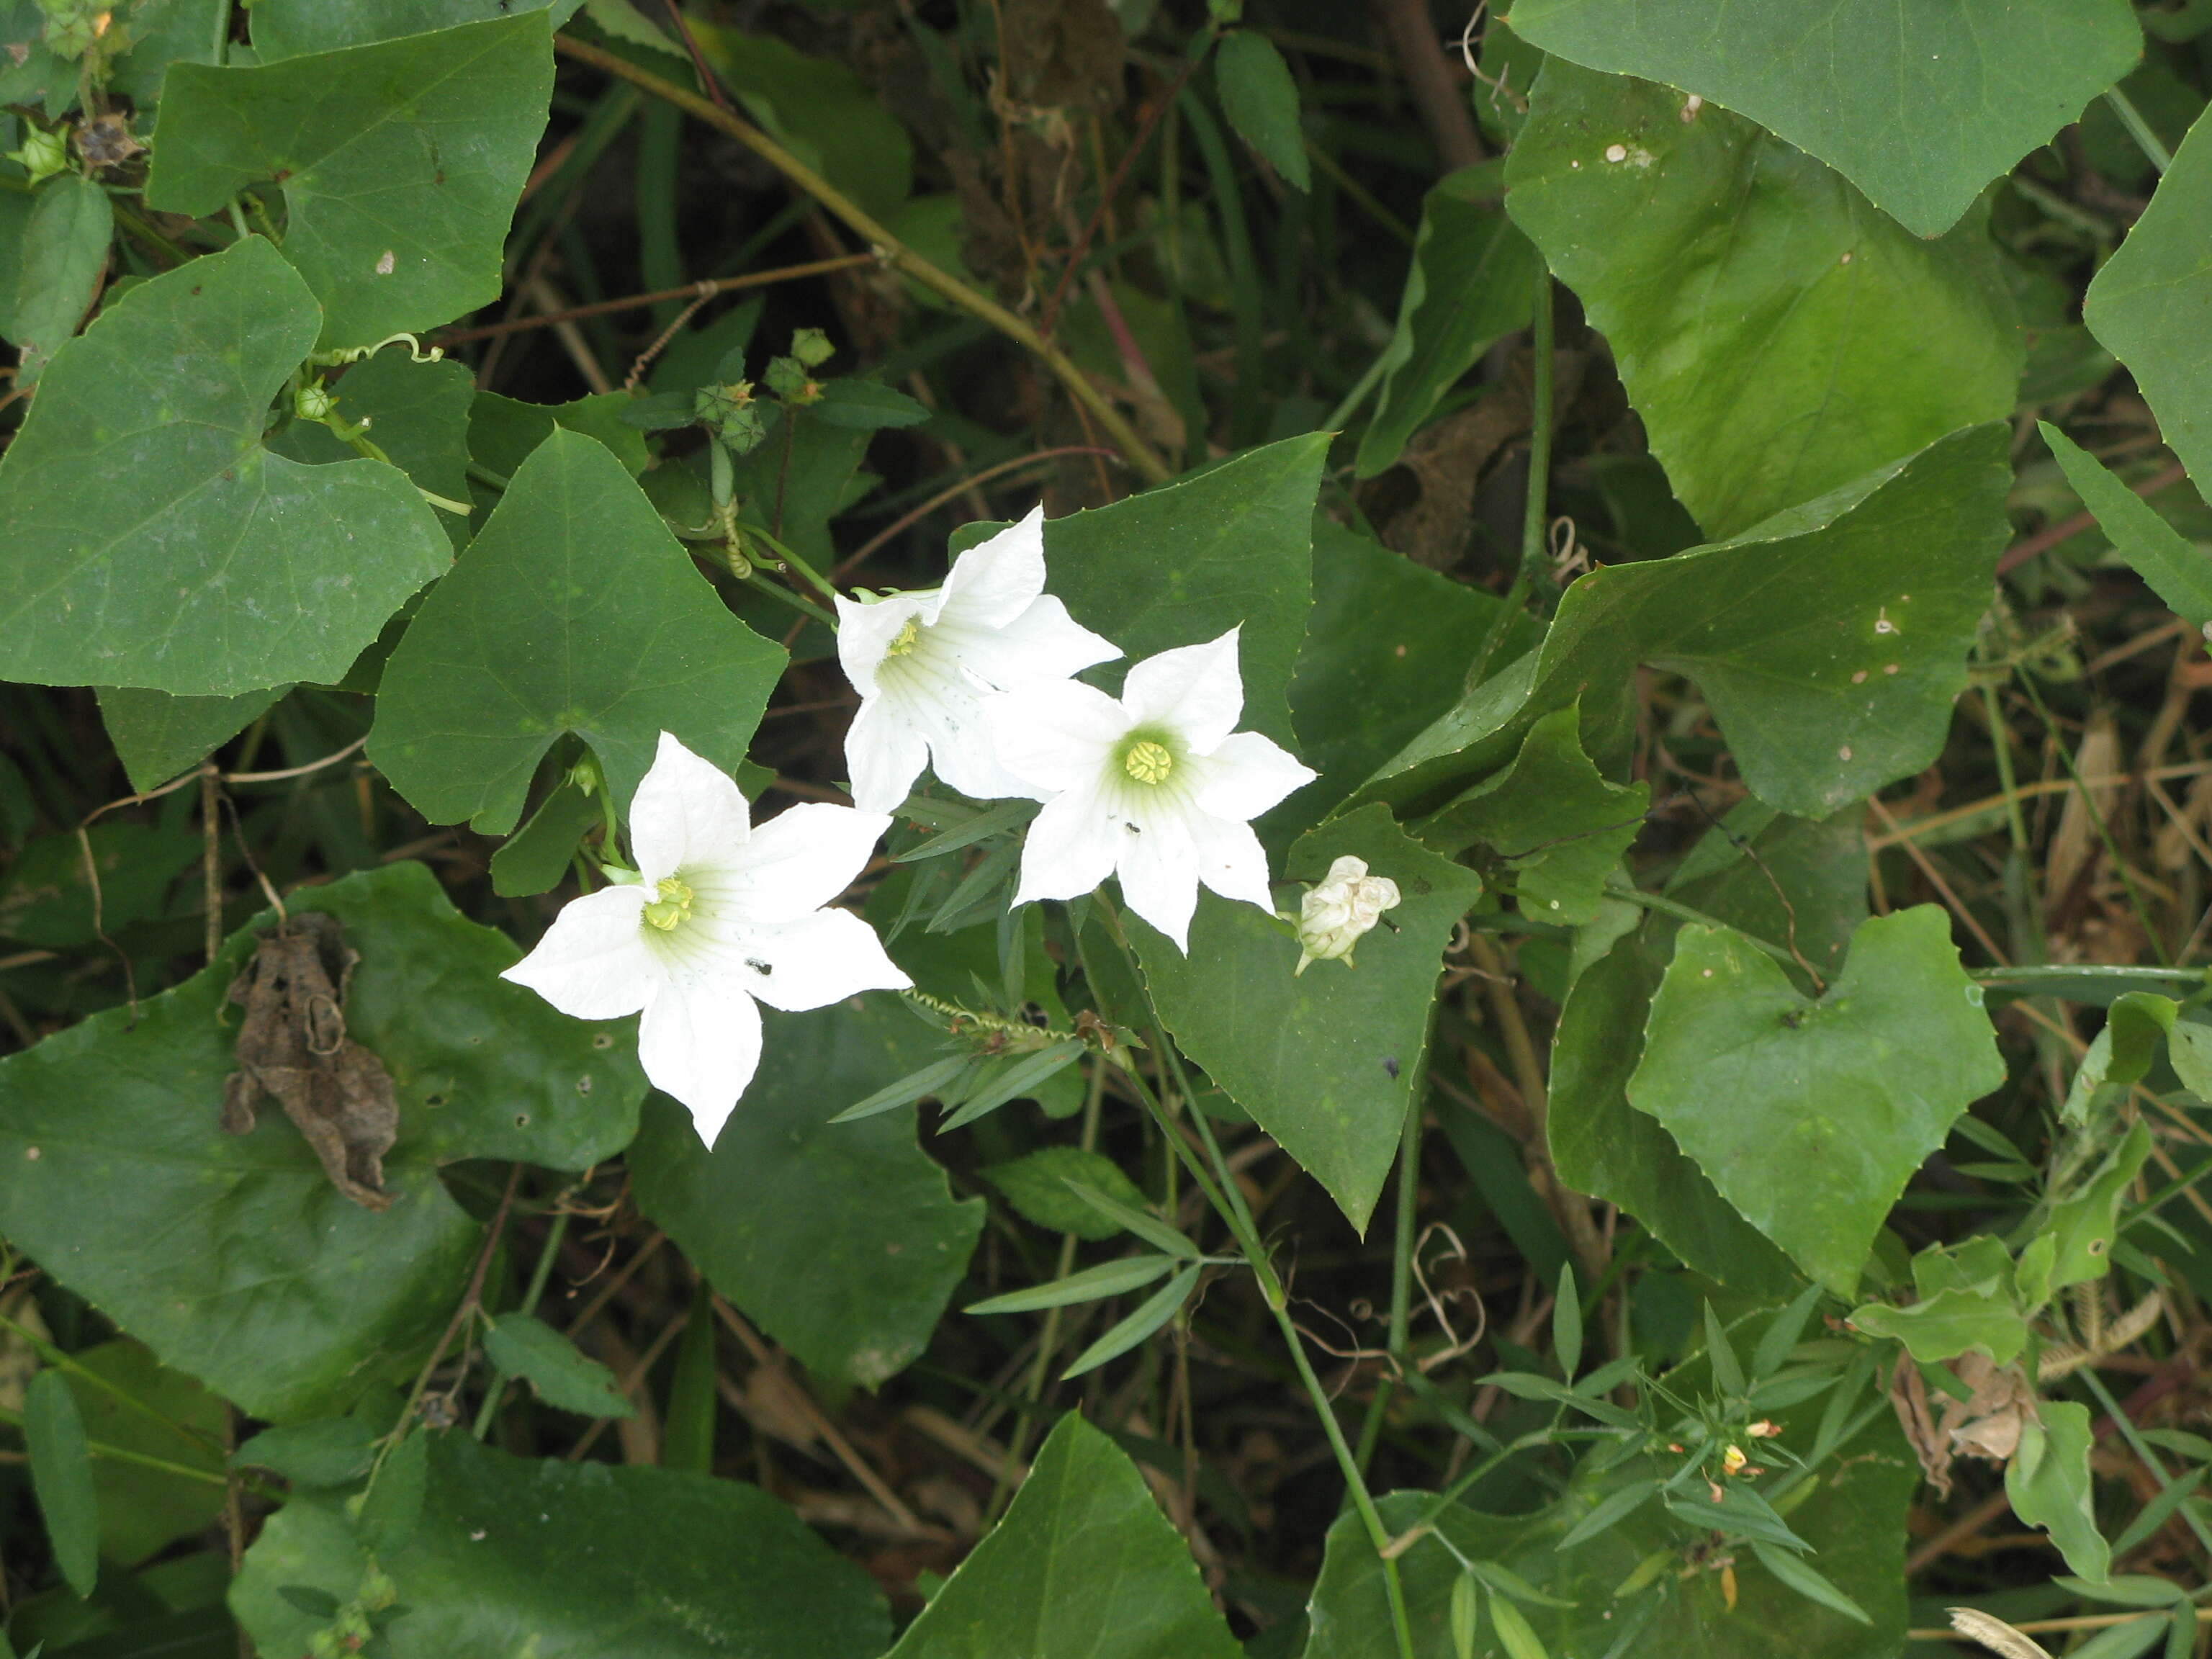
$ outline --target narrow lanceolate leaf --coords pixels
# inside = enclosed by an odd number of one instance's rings
[[[146,189],[149,205],[196,216],[218,212],[243,189],[272,184],[282,189],[288,211],[283,250],[323,306],[322,346],[367,345],[398,331],[430,328],[498,296],[501,246],[544,125],[553,77],[549,27],[543,13],[530,12],[346,50],[246,68],[177,64],[166,78],[160,134]]]
[[[433,822],[470,819],[479,830],[504,835],[519,821],[532,775],[549,748],[566,732],[586,741],[605,770],[616,801],[626,807],[665,730],[725,769],[738,764],[787,655],[727,612],[621,463],[593,439],[558,428],[528,455],[475,543],[422,605],[384,671],[368,752],[398,789]]]
[[[1030,1659],[1239,1659],[1242,1650],[1217,1613],[1183,1540],[1163,1514],[1134,1466],[1106,1437],[1070,1411],[1048,1436],[1002,1522],[969,1554],[902,1635],[890,1659],[973,1659],[981,1655],[1020,1655]]]
[[[512,1313],[490,1321],[483,1340],[486,1356],[501,1372],[528,1381],[540,1398],[559,1409],[595,1418],[629,1417],[635,1409],[617,1389],[612,1371],[578,1351],[568,1338],[529,1314]]]
[[[2201,489],[2212,489],[2212,331],[2204,327],[2208,304],[2212,306],[2212,265],[2205,261],[2204,228],[2212,216],[2212,118],[2200,115],[2163,175],[2148,207],[2088,288],[2082,315],[2095,337],[2128,368],[2158,418],[2160,432]]]
[[[1543,258],[1495,201],[1496,172],[1462,169],[1443,179],[1428,192],[1394,333],[1384,356],[1384,374],[1375,415],[1358,446],[1356,471],[1364,478],[1389,468],[1443,396],[1500,337],[1528,324],[1539,295],[1549,293]]]
[[[852,1122],[915,1103],[951,1085],[972,1063],[969,1055],[961,1053],[915,1071],[841,1111],[829,1120],[833,1125]]]
[[[1063,1375],[1064,1379],[1081,1376],[1137,1346],[1156,1332],[1180,1310],[1197,1285],[1201,1268],[1187,1267],[1134,1311],[1091,1345],[1069,1364]]]
[[[1751,1547],[1759,1561],[1786,1585],[1811,1600],[1830,1607],[1860,1624],[1871,1625],[1873,1620],[1860,1606],[1800,1556],[1754,1538]]]
[[[1939,241],[1925,241],[1886,216],[1835,172],[1729,110],[1708,104],[1686,121],[1683,94],[1648,81],[1601,75],[1553,58],[1534,87],[1530,118],[1508,162],[1509,208],[1604,334],[1677,496],[1710,536],[1726,537],[1929,444],[1955,428],[2010,414],[2022,362],[2021,341],[1996,252],[1978,215]]]
[[[451,549],[431,510],[398,468],[366,459],[311,467],[270,454],[260,441],[271,398],[315,343],[319,314],[306,286],[267,240],[254,236],[135,287],[58,353],[0,468],[0,678],[52,684],[147,687],[175,694],[229,696],[292,681],[336,682],[409,595],[446,568]]]
[[[1179,1231],[1132,1206],[1119,1201],[1079,1180],[1071,1179],[1065,1182],[1076,1198],[1143,1239],[1176,1256],[1194,1260],[1200,1254],[1194,1244]]]
[[[1858,929],[1843,974],[1818,1001],[1806,1000],[1772,960],[1730,930],[1685,927],[1651,1011],[1644,1055],[1626,1091],[1632,1105],[1656,1118],[1729,1202],[1811,1275],[1848,1295],[1888,1209],[1960,1112],[2005,1076],[1979,991],[1960,969],[1945,911],[1929,904],[1869,921]],[[1808,1185],[1802,1172],[1816,1168],[1822,1178]]]
[[[1298,88],[1278,48],[1265,34],[1246,27],[1224,35],[1216,51],[1215,74],[1224,111],[1235,131],[1291,185],[1302,191],[1310,187],[1310,169],[1304,146]]]
[[[1516,0],[1511,24],[1522,40],[1577,64],[1665,82],[1738,112],[1835,168],[1917,236],[1935,236],[1952,228],[1984,186],[2082,112],[2083,106],[2130,70],[2141,53],[2141,32],[2125,0],[1954,0],[1940,4],[1898,6],[1881,0]]]
[[[2212,624],[2212,556],[2186,538],[2142,498],[2057,428],[2044,422],[2039,428],[2069,483],[2120,555],[2176,614],[2202,630]]]
[[[1079,1059],[1086,1045],[1071,1038],[1022,1058],[963,1103],[938,1128],[939,1134],[962,1127],[1016,1098],[1021,1098]]]
[[[964,1311],[976,1315],[1021,1313],[1109,1297],[1145,1286],[1166,1274],[1176,1264],[1174,1257],[1146,1255],[1102,1264],[1042,1285],[998,1296],[969,1306]]]
[[[97,1577],[100,1529],[97,1504],[85,1426],[75,1396],[62,1373],[48,1368],[33,1376],[25,1393],[23,1427],[33,1486],[57,1561],[71,1589],[82,1598],[92,1595]]]

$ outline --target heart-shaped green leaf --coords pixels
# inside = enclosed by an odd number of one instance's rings
[[[434,823],[471,819],[479,831],[505,835],[519,822],[533,772],[557,738],[572,732],[589,744],[625,808],[665,729],[726,770],[738,766],[787,655],[729,614],[620,462],[595,440],[557,428],[524,461],[476,542],[424,602],[383,672],[368,753],[399,791]]]
[[[1961,969],[1944,909],[1929,904],[1868,921],[1856,932],[1842,975],[1816,1002],[1802,997],[1775,961],[1729,928],[1683,927],[1650,1015],[1643,1057],[1626,1089],[1630,1103],[1658,1120],[1735,1207],[1812,1275],[1848,1295],[1888,1210],[1961,1111],[2005,1079],[1980,990]]]
[[[2022,343],[1996,250],[1978,215],[1942,240],[1927,242],[1891,220],[1828,167],[1729,111],[1710,105],[1686,122],[1682,94],[1651,82],[1600,75],[1554,58],[1535,84],[1529,120],[1508,162],[1509,209],[1602,331],[1677,496],[1710,536],[1725,538],[1970,424],[2009,416],[2022,364]]]
[[[498,297],[502,243],[544,124],[552,78],[550,30],[543,11],[530,11],[408,37],[249,67],[176,64],[166,77],[160,138],[145,190],[149,206],[197,216],[219,212],[243,189],[271,182],[282,187],[288,211],[283,250],[325,308],[319,343],[326,347],[369,344],[396,332],[437,325]]]
[[[148,687],[176,694],[230,696],[294,681],[336,682],[407,597],[447,568],[451,550],[430,509],[398,469],[369,459],[310,466],[272,454],[260,442],[271,398],[314,345],[319,315],[307,286],[266,240],[251,237],[135,287],[54,358],[23,427],[0,462],[0,678],[49,684]]]
[[[212,965],[171,993],[94,1017],[0,1064],[0,1232],[173,1367],[198,1376],[256,1416],[290,1419],[344,1408],[366,1384],[416,1361],[458,1298],[480,1229],[443,1189],[436,1168],[459,1158],[518,1159],[578,1170],[613,1154],[631,1139],[644,1086],[623,1037],[562,1015],[496,975],[520,955],[508,939],[459,917],[422,865],[403,862],[294,895],[289,908],[335,914],[360,957],[344,1012],[348,1033],[384,1060],[398,1099],[400,1137],[383,1164],[392,1206],[375,1213],[339,1194],[298,1129],[271,1104],[250,1134],[225,1134],[219,1121],[240,1028],[224,995],[270,916],[234,933]]]

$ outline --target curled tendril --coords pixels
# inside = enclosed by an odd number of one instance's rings
[[[411,360],[417,364],[441,362],[444,356],[443,349],[434,345],[425,348],[417,336],[410,331],[396,332],[368,346],[338,349],[312,354],[307,362],[317,366],[350,365],[365,360],[388,345],[404,342],[409,349]]]

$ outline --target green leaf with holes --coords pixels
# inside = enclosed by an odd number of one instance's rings
[[[1926,242],[1877,210],[1845,179],[1741,117],[1711,106],[1686,123],[1681,94],[1652,82],[1594,73],[1554,58],[1535,83],[1529,120],[1508,162],[1508,208],[1601,331],[1677,496],[1709,535],[1724,538],[1930,444],[1956,428],[2011,414],[2024,349],[1999,259],[1979,212],[1942,240]]]
[[[920,1355],[966,1270],[985,1215],[981,1201],[953,1198],[944,1171],[919,1147],[912,1115],[890,1112],[841,1124],[830,1121],[840,1109],[923,1065],[939,1050],[928,1029],[892,999],[879,998],[769,1020],[762,1064],[741,1104],[708,1152],[683,1110],[656,1097],[628,1158],[641,1211],[666,1231],[720,1291],[818,1374],[875,1388]]]
[[[1979,989],[1961,969],[1944,909],[1929,904],[1868,921],[1858,928],[1842,973],[1817,1001],[1806,999],[1774,961],[1732,929],[1684,927],[1650,1012],[1642,1058],[1626,1087],[1630,1103],[1658,1121],[1729,1203],[1814,1277],[1849,1295],[1890,1206],[1966,1106],[2002,1084],[2004,1070]]]
[[[1571,586],[1542,643],[1471,690],[1389,762],[1353,799],[1389,800],[1413,814],[1436,809],[1510,760],[1534,720],[1583,697],[1584,745],[1601,760],[1626,751],[1617,698],[1584,695],[1627,686],[1639,661],[1689,676],[1705,694],[1747,785],[1768,805],[1818,818],[1933,762],[1941,750],[1989,594],[1996,560],[2009,533],[2003,507],[2010,483],[2007,428],[1992,424],[1954,433],[1923,451],[1726,541],[1658,560],[1598,569]]]
[[[1515,0],[1511,22],[1522,40],[1581,65],[1660,82],[1724,106],[1834,167],[1915,235],[1936,237],[1960,221],[1985,186],[2082,114],[2084,106],[2134,67],[2142,45],[2128,0],[1949,0],[1901,6],[1881,0]],[[1590,135],[1598,143],[1626,135],[1600,125]],[[1685,100],[1679,93],[1668,96],[1670,117],[1680,121]],[[1723,113],[1710,106],[1692,118],[1698,124]]]
[[[558,428],[530,453],[475,542],[422,605],[384,671],[368,753],[398,790],[434,823],[469,819],[480,832],[505,835],[519,822],[534,771],[556,739],[571,732],[588,744],[605,770],[617,801],[626,806],[665,730],[726,770],[738,766],[787,655],[727,612],[621,463],[595,440]]]
[[[287,211],[283,250],[324,308],[321,346],[356,346],[444,323],[499,296],[503,240],[544,125],[553,75],[549,28],[544,13],[533,10],[418,35],[244,68],[179,63],[166,77],[159,142],[145,189],[149,206],[198,216],[221,212],[242,190],[272,185],[282,190]]]
[[[2090,1455],[2094,1441],[2087,1407],[2074,1401],[2039,1401],[2035,1415],[2023,1421],[2019,1445],[2005,1472],[2005,1491],[2020,1521],[2047,1531],[2075,1575],[2100,1584],[2109,1574],[2111,1552],[2095,1522]]]
[[[888,1659],[979,1659],[980,1656],[1019,1653],[1025,1659],[1236,1659],[1243,1652],[1216,1610],[1183,1539],[1161,1510],[1134,1465],[1107,1437],[1071,1410],[1047,1438],[1002,1521],[970,1553],[905,1632]]]
[[[1295,843],[1283,869],[1293,881],[1318,882],[1337,856],[1355,855],[1399,887],[1402,902],[1356,945],[1355,962],[1317,961],[1294,977],[1300,949],[1289,927],[1253,907],[1202,894],[1186,953],[1132,915],[1125,918],[1158,1011],[1184,1051],[1329,1192],[1355,1226],[1364,1228],[1395,1154],[1406,1115],[1423,1078],[1431,1010],[1447,943],[1483,890],[1480,877],[1413,842],[1378,806],[1321,825]],[[1282,908],[1295,914],[1298,899],[1286,894]]]
[[[238,1010],[224,999],[270,915],[232,934],[214,964],[169,993],[88,1019],[0,1063],[0,1232],[173,1368],[199,1378],[255,1416],[290,1420],[341,1410],[366,1387],[416,1364],[459,1297],[481,1229],[444,1190],[438,1167],[464,1158],[522,1161],[579,1170],[612,1155],[631,1139],[643,1090],[626,1033],[568,1018],[496,975],[520,954],[504,936],[459,917],[424,866],[403,862],[294,894],[289,908],[335,914],[360,957],[345,1009],[348,1034],[384,1060],[399,1102],[399,1138],[383,1165],[392,1205],[375,1213],[338,1194],[297,1128],[270,1103],[251,1133],[232,1137],[219,1127],[225,1078],[234,1069]]]
[[[0,464],[0,678],[47,684],[137,686],[185,695],[232,696],[295,680],[335,683],[409,595],[446,568],[451,550],[428,508],[399,469],[368,459],[310,466],[271,453],[260,441],[270,400],[315,343],[319,313],[307,288],[266,240],[255,237],[136,286],[55,357],[23,426]]]

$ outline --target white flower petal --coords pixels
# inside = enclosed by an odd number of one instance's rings
[[[929,757],[928,739],[907,710],[904,700],[886,695],[866,696],[848,729],[844,744],[847,766],[855,804],[863,811],[889,813],[906,799]]]
[[[1121,696],[1135,725],[1158,724],[1177,732],[1198,755],[1207,754],[1235,729],[1243,714],[1243,695],[1238,661],[1239,629],[1233,629],[1212,642],[1165,651],[1133,665],[1128,672]]]
[[[1120,657],[1121,650],[1102,636],[1075,623],[1059,599],[1048,595],[1036,599],[1018,616],[962,654],[963,668],[993,690],[1011,690],[1036,681],[1060,681],[1087,668]]]
[[[774,1007],[793,1012],[822,1007],[865,990],[907,988],[912,981],[888,957],[873,929],[860,916],[841,909],[823,909],[795,921],[761,929],[752,941],[757,953],[747,966],[751,994]]]
[[[1022,519],[958,556],[945,583],[939,618],[993,628],[1001,627],[1018,616],[1044,591],[1046,570],[1043,544],[1043,512],[1041,504]]]
[[[1030,686],[987,699],[984,707],[999,759],[1013,775],[1054,793],[1096,782],[1109,760],[1109,751],[1127,732],[1133,721],[1121,703],[1097,689],[1071,680]]]
[[[850,683],[866,698],[878,690],[878,672],[891,646],[910,622],[921,626],[933,619],[941,596],[933,591],[896,595],[876,601],[856,601],[840,595],[834,601],[838,617],[837,646],[840,663]]]
[[[855,880],[891,822],[887,816],[829,804],[809,803],[793,806],[759,827],[737,859],[724,866],[687,868],[684,878],[694,891],[694,918],[675,932],[708,925],[721,937],[732,925],[742,931],[798,920],[840,896]]]
[[[1014,902],[1018,904],[1042,898],[1069,899],[1092,892],[1114,870],[1125,832],[1120,815],[1093,788],[1079,788],[1059,795],[1048,801],[1030,826],[1022,859],[1020,885]]]
[[[1194,765],[1198,774],[1196,800],[1205,812],[1219,818],[1247,821],[1265,812],[1318,775],[1272,740],[1258,732],[1243,732],[1227,736]]]
[[[1199,880],[1224,898],[1251,903],[1272,914],[1274,909],[1265,852],[1249,823],[1201,815],[1192,823],[1197,848]]]
[[[749,806],[732,779],[663,731],[654,762],[641,781],[631,804],[629,826],[631,845],[643,883],[647,887],[689,866],[708,866],[732,862],[750,836]]]
[[[639,1057],[650,1083],[689,1109],[698,1133],[710,1148],[757,1067],[761,1049],[761,1021],[757,1006],[742,990],[708,981],[671,985],[645,1010],[639,1033]]]
[[[1195,908],[1200,867],[1199,851],[1193,832],[1194,815],[1170,810],[1133,819],[1123,828],[1118,866],[1120,885],[1128,908],[1187,951],[1188,926]]]
[[[665,977],[663,968],[647,946],[642,912],[651,896],[639,885],[611,886],[574,900],[563,908],[534,950],[501,974],[500,977],[533,990],[562,1012],[583,1019],[611,1018],[639,1012],[651,1001]]]

